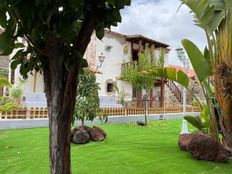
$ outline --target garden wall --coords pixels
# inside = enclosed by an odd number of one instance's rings
[[[0,130],[11,129],[30,128],[44,127],[48,127],[48,119],[46,118],[37,118],[33,119],[4,119],[0,120]],[[140,121],[144,121],[144,115],[131,115],[129,116],[110,116],[109,115],[107,124],[114,123],[124,123]],[[170,119],[182,118],[183,114],[181,113],[170,113],[166,114],[153,114],[148,116],[148,120]],[[95,118],[93,122],[87,121],[85,122],[87,126],[88,125],[102,124],[98,116],[97,118]],[[199,112],[189,112],[188,115],[199,115]],[[78,121],[74,123],[76,124],[74,125],[80,125],[80,122]]]

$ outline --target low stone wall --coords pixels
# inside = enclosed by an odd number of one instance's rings
[[[48,127],[48,119],[44,118],[46,119],[8,119],[0,120],[0,130],[13,129],[32,128],[44,127]],[[132,115],[130,116],[110,116],[109,115],[107,124],[114,123],[124,123],[140,121],[144,121],[144,115],[138,115],[134,116]],[[163,114],[165,115],[158,114],[150,115],[148,116],[148,120],[170,119],[182,118],[184,114],[180,113],[172,113],[174,114],[168,113],[170,114]],[[99,118],[95,118],[93,121],[94,122],[86,121],[85,124],[88,125],[93,125],[102,124],[102,123]],[[188,113],[188,115],[199,115],[199,113],[195,112],[191,113]],[[75,124],[76,125],[80,125],[80,121],[76,121]]]

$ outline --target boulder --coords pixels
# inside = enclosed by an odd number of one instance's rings
[[[95,126],[92,127],[96,129],[97,129],[98,132],[104,135],[105,138],[107,135],[107,134],[104,130],[99,127]]]
[[[90,138],[90,137],[87,131],[83,129],[78,128],[74,128],[72,131],[71,137],[71,141],[76,144],[84,144],[89,142]]]
[[[79,126],[78,129],[80,129],[84,130],[89,134],[90,129],[93,129],[91,127],[85,126]]]
[[[204,160],[216,162],[226,162],[228,161],[230,156],[230,152],[224,148],[224,146],[220,143],[214,140],[213,138],[206,134],[200,133],[202,132],[198,132],[196,133],[184,134],[180,135],[178,143],[180,148],[187,151],[191,154],[194,159],[200,160]]]
[[[142,121],[137,121],[136,123],[138,124],[136,125],[145,126],[145,123]]]
[[[229,160],[230,156],[230,152],[224,148],[224,146],[220,143],[216,141],[211,137],[209,135],[203,134],[199,134],[198,136],[194,136],[189,143],[187,147],[187,151],[190,152],[193,158],[199,160],[204,160],[216,162],[226,162]]]
[[[178,142],[178,144],[181,150],[183,150],[187,151],[187,147],[189,143],[192,139],[194,137],[199,135],[200,134],[204,134],[201,132],[197,132],[195,133],[190,133],[184,134],[180,134]]]
[[[93,128],[89,129],[89,133],[91,140],[96,141],[103,141],[105,139],[106,135],[106,134],[101,128],[94,126]]]

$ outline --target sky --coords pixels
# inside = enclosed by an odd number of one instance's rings
[[[136,34],[140,34],[152,38],[152,39],[166,43],[170,46],[171,51],[169,54],[169,60],[168,64],[174,64],[183,65],[178,59],[176,54],[175,49],[181,47],[181,40],[187,38],[194,42],[197,46],[203,50],[206,44],[205,36],[203,30],[198,27],[194,25],[193,17],[189,10],[186,6],[182,5],[179,10],[180,2],[179,0],[132,0],[131,6],[127,7],[121,11],[122,18],[122,22],[116,27],[112,28],[112,31],[114,31],[129,35]]]

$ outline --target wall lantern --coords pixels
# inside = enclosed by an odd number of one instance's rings
[[[97,67],[97,71],[101,66],[102,68],[102,65],[105,59],[105,57],[102,52],[100,56],[98,56],[99,65]]]

